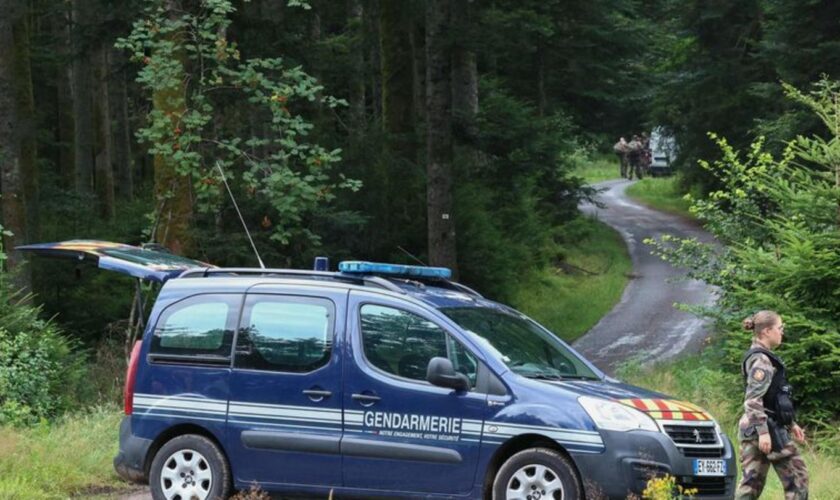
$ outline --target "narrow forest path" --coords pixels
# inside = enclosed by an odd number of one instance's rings
[[[711,241],[713,237],[694,223],[678,216],[660,212],[642,205],[628,198],[624,191],[632,182],[625,180],[613,180],[594,184],[595,188],[604,189],[597,198],[606,208],[600,208],[592,204],[583,204],[580,208],[584,213],[593,215],[618,231],[627,244],[633,265],[633,275],[618,304],[591,329],[572,345],[601,369],[610,374],[623,362],[637,358],[644,364],[670,359],[682,353],[698,351],[710,331],[707,323],[690,314],[676,309],[674,303],[707,304],[714,302],[714,290],[703,282],[692,280],[676,280],[685,275],[683,271],[651,254],[651,248],[642,242],[647,238],[654,238],[666,234],[684,237],[694,237],[702,241]]]

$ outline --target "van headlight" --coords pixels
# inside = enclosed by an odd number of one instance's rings
[[[659,432],[659,429],[652,418],[640,411],[620,403],[604,399],[586,396],[582,396],[577,399],[581,405],[600,429],[618,431],[645,430]]]

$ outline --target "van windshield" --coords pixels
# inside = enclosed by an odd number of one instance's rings
[[[470,334],[475,341],[483,346],[516,373],[525,377],[550,380],[574,379],[595,380],[600,379],[580,358],[551,333],[529,318],[495,309],[467,307],[469,308],[445,308],[440,310]]]

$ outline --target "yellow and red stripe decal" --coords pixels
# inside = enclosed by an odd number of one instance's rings
[[[619,400],[620,403],[633,407],[648,414],[652,418],[659,420],[707,421],[713,419],[702,408],[689,402],[673,400],[632,398]]]

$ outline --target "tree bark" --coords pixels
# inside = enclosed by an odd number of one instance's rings
[[[95,184],[99,206],[101,216],[107,220],[113,219],[115,212],[114,177],[113,171],[111,121],[109,90],[109,59],[108,54],[110,50],[107,44],[102,44],[95,54],[96,76],[95,86],[96,90],[96,97],[94,101],[96,138],[95,151]]]
[[[425,35],[423,23],[413,18],[410,23],[410,39],[412,70],[414,113],[417,121],[421,122],[425,121]]]
[[[457,262],[455,220],[453,211],[452,178],[452,159],[453,155],[452,142],[450,45],[447,38],[449,28],[449,0],[428,0],[426,14],[426,40],[427,140],[427,201],[429,260],[431,265],[450,267],[457,279]]]
[[[348,0],[348,28],[352,34],[354,42],[351,49],[350,55],[352,62],[352,72],[349,84],[349,90],[350,110],[353,124],[355,129],[365,123],[365,101],[366,97],[364,52],[365,44],[364,15],[364,10],[361,0]]]
[[[32,75],[30,61],[30,29],[26,3],[22,2],[19,6],[20,14],[13,22],[14,49],[15,53],[15,95],[17,110],[17,119],[15,124],[20,140],[20,170],[26,219],[26,230],[24,235],[27,241],[38,236],[38,210],[39,188],[37,162],[37,144],[36,140],[37,132],[35,114]]]
[[[29,286],[29,275],[21,269],[22,259],[12,248],[26,241],[26,207],[21,165],[23,152],[22,141],[22,130],[17,126],[21,116],[18,98],[18,59],[19,54],[14,26],[25,14],[23,3],[19,0],[0,0],[0,10],[3,14],[0,18],[0,184],[2,184],[2,206],[3,228],[13,234],[3,236],[3,249],[8,255],[6,263],[9,270],[17,270],[17,286]]]
[[[75,185],[74,160],[74,120],[71,78],[72,78],[71,64],[58,64],[56,68],[56,91],[57,111],[56,116],[57,126],[56,139],[58,143],[58,168],[61,178],[61,185],[66,188],[71,188]],[[54,26],[54,35],[61,47],[57,47],[63,61],[72,61],[71,9],[66,7],[62,9],[62,15],[56,19]]]
[[[154,237],[156,242],[165,246],[175,253],[181,255],[190,255],[194,246],[189,232],[193,214],[192,179],[188,176],[182,176],[177,171],[176,165],[170,156],[158,154],[154,157],[155,194],[157,209],[157,221]],[[184,77],[170,87],[155,91],[153,95],[153,106],[170,118],[172,130],[176,129],[181,118],[186,110],[186,72],[184,68]],[[170,13],[174,16],[177,8],[175,0],[169,0],[166,5]],[[176,44],[182,43],[181,35],[175,34],[171,41]],[[183,55],[180,61],[185,64]]]
[[[413,86],[412,57],[410,42],[408,34],[410,25],[404,3],[399,0],[381,0],[380,5],[380,47],[382,94],[382,113],[384,129],[389,134],[392,150],[400,157],[410,161],[416,161],[416,149],[414,137]]]
[[[472,25],[470,4],[469,0],[455,0],[451,2],[452,8],[452,23],[455,36],[454,46],[452,52],[452,95],[453,125],[455,136],[465,138],[467,142],[474,142],[478,133],[475,122],[479,107],[478,76],[476,54],[469,46]]]
[[[110,94],[114,97],[111,101],[112,122],[114,126],[113,133],[113,154],[115,166],[116,191],[121,199],[132,200],[134,196],[134,160],[132,154],[132,133],[128,110],[128,102],[127,75],[124,67],[121,63],[115,74],[115,78],[111,79],[112,85]],[[115,61],[122,61],[122,55],[112,52]]]
[[[73,0],[72,11],[73,53],[73,61],[71,67],[71,87],[73,98],[73,110],[75,126],[74,131],[75,185],[77,192],[83,194],[92,192],[93,182],[94,156],[94,133],[91,90],[92,86],[90,56],[88,47],[84,40],[90,17],[90,13],[88,9],[89,0]]]

